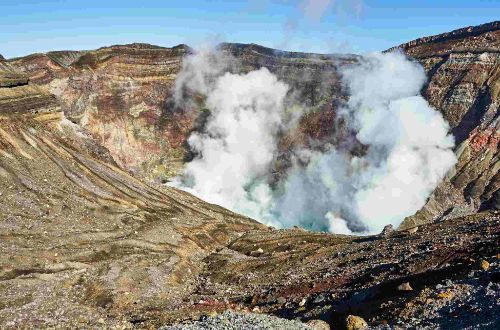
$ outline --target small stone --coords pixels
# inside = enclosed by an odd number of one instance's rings
[[[264,252],[265,251],[261,248],[256,249],[258,250],[252,251],[250,252],[250,256],[256,257],[262,255]]]
[[[286,303],[286,301],[287,303],[286,298],[282,297],[279,297],[277,300],[278,304],[282,305]]]
[[[410,282],[405,282],[401,284],[396,288],[400,291],[413,291],[413,289],[409,283]]]
[[[299,302],[299,306],[301,306],[301,307],[305,305],[307,301],[307,300],[308,299],[304,298]]]
[[[480,265],[483,270],[486,271],[490,268],[490,266],[489,262],[483,259],[482,261],[481,259]]]
[[[364,319],[358,316],[350,315],[349,315],[346,320],[346,329],[349,330],[360,330],[367,329],[368,327],[368,325]]]
[[[311,320],[306,323],[306,325],[315,330],[329,330],[331,329],[329,325],[329,324],[324,321],[315,319],[316,320]]]
[[[316,297],[313,302],[315,304],[320,304],[324,302],[325,298],[321,293],[320,295],[316,296]]]
[[[407,230],[408,234],[413,234],[417,232],[418,230],[418,225],[417,227],[413,227]]]
[[[448,290],[449,291],[439,292],[437,296],[441,299],[445,299],[447,300],[452,298],[453,297],[453,293],[452,292]]]
[[[98,321],[98,323],[103,324],[105,323],[105,320],[103,318],[99,318]]]

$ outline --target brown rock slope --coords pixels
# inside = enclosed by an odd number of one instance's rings
[[[263,228],[260,224],[216,206],[210,205],[186,193],[169,188],[159,188],[144,184],[113,165],[108,152],[100,146],[82,129],[65,119],[55,99],[43,87],[26,85],[14,88],[0,88],[0,99],[15,105],[16,111],[0,102],[0,323],[3,328],[24,328],[56,326],[67,328],[131,325],[141,320],[144,314],[161,315],[175,309],[193,290],[196,285],[195,279],[202,270],[202,260],[210,253],[226,245],[240,234],[252,228]]]
[[[423,94],[430,103],[441,112],[450,124],[457,145],[456,151],[459,161],[455,168],[445,181],[439,186],[422,210],[402,224],[403,228],[441,218],[473,213],[479,210],[500,209],[500,162],[498,146],[500,134],[500,21],[474,27],[470,27],[431,37],[421,38],[398,47],[417,60],[425,67],[429,77],[428,83],[423,90]]]
[[[9,63],[4,60],[4,59],[0,54],[0,87],[13,87],[19,85],[23,85],[28,83],[28,75],[22,73],[14,69]]]
[[[314,233],[299,230],[251,231],[206,259],[207,265],[200,279],[199,286],[193,298],[220,310],[227,307],[248,309],[273,314],[290,319],[299,318],[304,321],[315,319],[325,320],[335,329],[343,329],[348,315],[360,315],[373,327],[387,325],[408,328],[427,326],[434,328],[441,326],[449,329],[498,325],[499,291],[499,269],[498,261],[500,226],[500,216],[492,214],[479,214],[429,225],[420,226],[418,230],[394,232],[386,236],[359,237]],[[481,260],[495,266],[487,269],[481,265]],[[485,293],[489,285],[492,292]],[[476,310],[471,313],[472,306],[476,306]]]
[[[186,158],[185,141],[194,126],[199,113],[170,107],[168,101],[176,75],[180,69],[182,57],[190,51],[185,45],[167,48],[141,44],[121,45],[85,52],[52,52],[11,60],[9,64],[25,72],[34,83],[46,86],[59,100],[67,117],[88,129],[92,136],[107,148],[117,164],[139,176],[159,181],[166,180],[181,169]],[[457,166],[436,190],[426,205],[416,216],[408,218],[401,227],[406,228],[419,224],[473,213],[479,210],[498,209],[500,204],[498,143],[499,137],[499,64],[500,22],[494,22],[475,27],[469,27],[436,36],[421,38],[398,47],[423,64],[430,79],[422,92],[426,98],[449,122],[457,142],[456,152],[459,158]],[[301,100],[315,109],[304,117],[296,130],[282,138],[280,145],[281,154],[275,169],[277,179],[289,162],[289,150],[300,144],[308,144],[312,139],[335,144],[346,137],[335,121],[335,106],[344,99],[337,72],[337,67],[355,62],[357,57],[283,52],[252,44],[221,44],[221,49],[232,54],[240,60],[242,72],[265,66],[293,87]]]
[[[486,213],[419,227],[417,231],[389,233],[383,237],[354,237],[307,232],[302,230],[271,230],[248,219],[202,201],[184,192],[146,185],[111,164],[109,154],[89,138],[82,129],[68,121],[57,111],[37,113],[32,109],[24,114],[5,114],[0,121],[0,277],[0,323],[6,328],[56,327],[61,328],[149,328],[199,317],[226,309],[253,310],[301,320],[322,319],[334,326],[341,326],[349,314],[360,315],[373,326],[403,322],[454,322],[455,318],[441,311],[459,298],[448,297],[448,289],[435,289],[447,280],[454,281],[449,290],[457,297],[467,296],[460,281],[470,277],[470,281],[484,281],[473,287],[472,297],[480,296],[491,281],[498,281],[498,264],[500,220],[498,214]],[[478,316],[466,323],[491,325],[494,320],[494,311],[480,309],[474,312]],[[414,291],[399,292],[396,287],[408,281]],[[480,260],[488,261],[492,269],[484,270]],[[471,311],[459,308],[452,311],[457,315]],[[421,307],[428,315],[424,319]]]

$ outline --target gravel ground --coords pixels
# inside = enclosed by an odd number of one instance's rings
[[[498,262],[491,264],[491,270],[487,272],[479,271],[472,271],[467,278],[457,281],[447,280],[433,288],[423,290],[417,298],[411,303],[411,307],[406,307],[402,314],[400,319],[394,326],[402,328],[435,329],[500,329],[500,285],[499,281],[500,273]],[[385,329],[390,328],[380,326],[375,329]]]
[[[160,330],[233,330],[245,329],[246,330],[265,330],[269,329],[284,330],[310,330],[313,329],[298,321],[284,319],[262,314],[225,311],[226,312],[213,317],[208,317],[203,320],[192,322],[192,323],[167,326],[160,328]]]

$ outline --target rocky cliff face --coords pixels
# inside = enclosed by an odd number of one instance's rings
[[[57,97],[67,117],[89,130],[93,136],[109,150],[117,164],[139,176],[157,181],[161,181],[175,175],[182,166],[186,156],[185,141],[191,131],[200,112],[186,109],[174,109],[169,103],[175,78],[181,67],[182,57],[191,51],[187,46],[182,45],[172,48],[166,48],[142,44],[121,45],[85,52],[52,52],[45,54],[38,54],[11,60],[10,64],[28,75],[33,83],[45,86]],[[240,60],[242,73],[265,66],[291,86],[305,103],[317,110],[305,117],[299,129],[284,140],[283,150],[291,144],[306,143],[309,137],[318,138],[329,138],[333,129],[334,113],[331,101],[342,97],[336,67],[355,61],[356,56],[341,56],[283,52],[255,45],[223,44],[219,48]]]
[[[28,82],[28,75],[22,73],[16,70],[0,55],[0,87],[12,87],[22,85],[26,85]]]
[[[53,52],[45,54],[39,54],[12,60],[11,64],[29,75],[32,82],[44,86],[57,97],[68,119],[88,129],[92,136],[108,149],[116,162],[120,166],[138,175],[153,178],[175,171],[183,155],[182,145],[194,119],[185,115],[166,111],[166,104],[183,56],[189,50],[184,46],[179,46],[172,49],[140,44],[114,46],[86,52]]]
[[[406,227],[441,218],[473,213],[482,210],[500,208],[500,162],[498,146],[500,135],[500,21],[474,27],[470,27],[431,37],[418,39],[398,47],[406,53],[419,61],[427,71],[429,79],[422,93],[431,104],[440,111],[450,124],[457,145],[456,150],[459,161],[455,168],[448,177],[436,190],[424,208],[413,217],[409,218],[402,226]]]
[[[169,48],[140,44],[122,46],[114,46],[86,52],[55,52],[34,55],[9,61],[9,65],[22,70],[34,83],[44,86],[56,96],[68,118],[88,129],[92,136],[107,148],[118,165],[140,176],[160,182],[176,174],[182,168],[186,155],[185,142],[200,112],[172,108],[168,102],[176,76],[180,69],[182,57],[191,51],[186,45]],[[431,37],[422,38],[397,47],[420,62],[428,72],[429,80],[422,93],[433,106],[441,112],[450,124],[457,143],[456,151],[460,159],[456,168],[438,188],[423,209],[404,223],[403,227],[498,207],[499,201],[498,151],[499,63],[500,23],[494,22],[476,27],[470,27]],[[240,62],[243,73],[264,66],[290,85],[304,103],[314,110],[305,116],[296,130],[281,139],[280,148],[283,152],[275,172],[279,175],[281,166],[288,166],[287,150],[313,140],[338,144],[339,133],[335,124],[335,106],[346,97],[342,92],[337,71],[338,67],[355,62],[357,57],[283,52],[256,45],[222,44],[220,48],[236,57]]]
[[[29,77],[13,68],[9,63],[0,58],[0,86],[2,93],[0,93],[0,117],[14,113],[19,114],[31,113],[48,112],[55,110],[58,106],[57,100],[46,88],[35,85],[28,85]]]

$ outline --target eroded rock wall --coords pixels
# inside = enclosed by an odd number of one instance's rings
[[[458,163],[441,185],[437,188],[423,209],[403,223],[402,228],[438,219],[473,213],[479,210],[500,208],[500,177],[499,173],[500,163],[498,144],[500,132],[500,21],[479,26],[465,28],[436,36],[419,39],[398,47],[422,63],[428,74],[428,82],[422,92],[431,105],[440,111],[449,123],[456,142],[456,153],[458,157]]]
[[[74,122],[86,128],[96,140],[107,148],[118,165],[142,177],[159,178],[171,175],[182,163],[183,151],[182,144],[195,118],[190,118],[184,113],[171,113],[166,108],[166,103],[180,65],[182,56],[188,51],[187,47],[164,48],[150,45],[133,44],[122,46],[113,46],[85,52],[53,52],[45,54],[37,54],[22,58],[11,60],[11,64],[29,75],[33,83],[45,86],[58,98],[67,117]]]

